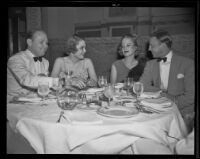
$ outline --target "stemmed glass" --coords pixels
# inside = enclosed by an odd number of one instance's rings
[[[64,79],[63,78],[59,78],[58,83],[56,83],[56,86],[54,83],[53,88],[56,92],[56,98],[58,96],[60,91],[61,91],[64,86]]]
[[[143,92],[143,88],[144,90],[143,84],[140,82],[134,82],[133,87],[133,91],[136,95],[137,104],[139,102],[138,98]]]
[[[125,88],[127,91],[127,96],[130,95],[130,90],[133,86],[133,78],[129,78],[129,77],[125,79],[124,84]]]
[[[70,80],[72,76],[73,72],[72,70],[68,69],[67,70],[65,73],[66,77],[65,83],[66,85],[70,85]]]
[[[110,106],[111,97],[112,98],[113,98],[115,90],[114,85],[110,84],[109,84],[105,87],[104,94],[108,99],[108,106]]]
[[[105,76],[99,76],[98,81],[99,88],[100,86],[101,88],[106,86],[107,84],[107,77]]]
[[[37,88],[38,95],[42,97],[42,106],[46,106],[47,104],[44,103],[45,98],[49,93],[50,92],[49,87],[49,83],[46,81],[42,81],[44,82],[39,82],[38,85],[38,90]]]

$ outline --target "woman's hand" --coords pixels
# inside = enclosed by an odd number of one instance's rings
[[[86,81],[84,79],[76,77],[73,77],[69,80],[71,80],[71,85],[79,88],[80,89],[82,89],[86,87],[87,85],[86,86]]]
[[[87,86],[92,87],[96,87],[97,86],[97,82],[95,80],[91,79],[90,78],[87,82]]]

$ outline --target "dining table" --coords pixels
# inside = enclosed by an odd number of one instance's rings
[[[58,106],[57,99],[51,99],[47,104],[47,106],[42,106],[38,103],[20,102],[7,102],[7,118],[12,129],[12,130],[21,135],[28,141],[37,154],[124,154],[134,154],[134,150],[132,146],[135,141],[141,138],[151,139],[157,142],[167,146],[171,143],[173,143],[187,136],[187,131],[186,126],[176,104],[171,101],[171,107],[165,111],[150,112],[140,111],[136,109],[134,96],[130,95],[131,102],[118,106],[114,103],[110,106],[104,106],[105,101],[98,105],[98,109],[86,109],[89,107],[81,107],[82,103],[81,103],[72,110],[63,110]],[[134,108],[134,113],[129,115],[123,114],[113,114],[109,112],[111,110],[116,111],[118,108],[128,110]],[[121,99],[128,99],[125,94]],[[61,117],[61,112],[63,113]],[[59,116],[60,118],[58,123]]]

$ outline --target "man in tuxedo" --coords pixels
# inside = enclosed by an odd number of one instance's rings
[[[194,72],[194,63],[191,59],[181,56],[177,55],[171,48],[172,44],[172,39],[170,35],[167,31],[163,30],[158,30],[152,33],[150,37],[150,41],[149,50],[152,52],[154,59],[147,62],[146,66],[140,80],[144,85],[144,91],[155,91],[162,90],[162,94],[166,96],[172,100],[176,103],[180,111],[187,126],[190,126],[191,121],[192,117],[191,117],[194,111]]]
[[[14,96],[20,94],[26,94],[31,91],[38,88],[38,82],[43,81],[48,81],[51,88],[53,84],[59,83],[58,82],[58,78],[56,78],[48,77],[48,74],[49,62],[43,57],[48,47],[48,40],[47,36],[45,32],[41,30],[36,30],[29,32],[27,38],[26,43],[27,41],[27,48],[25,51],[21,51],[18,53],[9,58],[7,65],[7,100],[9,100]]]

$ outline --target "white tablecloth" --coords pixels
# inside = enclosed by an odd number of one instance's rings
[[[31,105],[7,104],[7,118],[12,128],[22,134],[30,143],[37,153],[41,154],[70,153],[76,153],[114,154],[119,153],[135,142],[138,138],[143,137],[152,139],[165,145],[175,141],[175,140],[166,136],[165,130],[169,132],[169,135],[179,138],[183,138],[187,135],[187,131],[185,125],[176,105],[174,105],[172,110],[169,112],[158,114],[150,114],[140,113],[135,116],[130,118],[118,119],[105,117],[97,114],[93,111],[83,111],[81,110],[65,111],[65,116],[75,120],[79,116],[84,116],[87,122],[87,117],[92,116],[97,123],[92,122],[89,125],[88,122],[94,120],[89,118],[87,123],[79,121],[75,124],[72,123],[62,118],[60,123],[56,123],[61,110],[55,103],[47,106]]]

